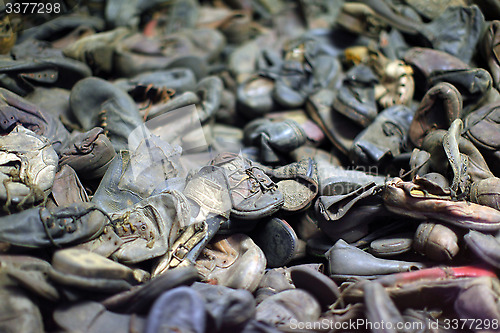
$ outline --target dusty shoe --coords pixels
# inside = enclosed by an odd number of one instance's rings
[[[63,149],[59,153],[60,157],[59,162],[60,165],[68,165],[77,171],[82,178],[90,179],[101,178],[105,173],[116,153],[111,143],[104,133],[104,129],[96,127],[84,133],[73,135],[71,137]]]
[[[461,320],[469,321],[483,319],[486,322],[496,322],[500,317],[500,312],[498,308],[498,301],[499,287],[497,278],[482,277],[473,280],[473,281],[461,289],[454,303],[454,309]],[[485,328],[478,329],[473,326],[471,328],[475,331],[495,332],[498,328],[489,329]]]
[[[53,270],[49,262],[33,257],[21,255],[0,255],[0,261],[2,268],[0,275],[7,276],[11,281],[7,283],[15,284],[29,293],[50,301],[58,301],[60,298],[60,294],[54,285],[54,284],[49,281],[49,273]],[[7,281],[2,280],[2,284]]]
[[[121,150],[111,162],[92,200],[99,206],[109,213],[126,208],[152,195],[167,189],[174,189],[181,190],[184,185],[184,178],[185,174],[179,160],[181,152],[179,147],[173,147],[156,137],[150,137],[139,141],[133,151]]]
[[[422,143],[422,148],[430,153],[430,157],[428,163],[432,171],[437,172],[443,175],[450,175],[451,180],[450,189],[454,196],[460,195],[463,196],[467,195],[471,182],[475,182],[492,177],[493,174],[484,158],[477,148],[466,138],[461,136],[461,119],[456,119],[448,131],[440,130],[435,130],[427,135]],[[448,170],[451,169],[451,174]]]
[[[396,105],[385,110],[378,115],[371,124],[356,137],[351,148],[349,155],[354,164],[375,165],[380,165],[392,157],[399,155],[403,149],[404,142],[407,136],[413,116],[413,111],[406,106]]]
[[[0,278],[2,282],[2,288],[0,288],[0,295],[3,301],[0,306],[0,310],[3,314],[0,323],[0,330],[4,332],[27,332],[40,333],[44,331],[42,316],[39,309],[25,291],[20,288],[14,283],[10,282],[5,272],[1,271],[0,274]]]
[[[500,240],[498,236],[494,236],[489,234],[484,234],[475,230],[471,230],[469,233],[464,236],[464,240],[467,245],[480,259],[496,268],[500,268],[500,258],[499,254],[500,246]]]
[[[486,32],[484,37],[480,43],[480,50],[489,67],[489,71],[492,77],[494,85],[497,89],[500,88],[500,52],[499,48],[500,44],[500,21],[492,21],[489,25]]]
[[[295,121],[290,119],[280,122],[273,122],[267,119],[258,119],[245,126],[244,132],[246,145],[260,146],[261,152],[261,158],[264,163],[273,163],[281,161],[280,155],[287,153],[303,145],[306,141],[306,135],[304,131]]]
[[[500,176],[500,170],[498,167],[500,160],[500,121],[498,120],[500,116],[500,103],[493,103],[480,108],[467,116],[464,122],[464,127],[466,130],[466,135],[482,153],[492,169],[493,172],[497,177]]]
[[[133,99],[126,93],[111,83],[96,77],[91,77],[80,81],[73,87],[70,97],[70,103],[72,111],[84,130],[90,130],[96,126],[102,127],[116,150],[124,149],[128,149],[128,139],[129,135],[132,131],[143,123]]]
[[[174,242],[180,229],[188,225],[190,218],[190,210],[188,201],[182,193],[176,191],[171,192],[164,192],[150,197],[139,202],[132,207],[110,214],[115,233],[125,241],[112,256],[125,264],[136,263],[164,255]]]
[[[341,238],[350,242],[356,241],[368,234],[368,225],[378,218],[387,216],[387,212],[384,207],[380,197],[378,188],[374,182],[362,183],[367,178],[361,179],[361,183],[357,183],[358,179],[352,177],[353,182],[349,181],[332,186],[331,191],[338,191],[328,195],[320,196],[315,204],[315,208],[318,227],[335,242]]]
[[[434,85],[441,82],[447,82],[455,86],[462,95],[463,103],[463,108],[460,113],[459,118],[464,119],[467,114],[473,111],[487,99],[491,88],[492,88],[492,79],[490,74],[485,69],[479,68],[474,69],[467,69],[447,71],[439,71],[432,73],[429,79],[429,84]]]
[[[429,218],[448,223],[463,228],[468,228],[476,230],[493,231],[500,229],[500,212],[493,208],[463,201],[452,201],[450,196],[443,195],[439,196],[428,192],[431,188],[409,182],[404,182],[396,177],[394,181],[388,182],[384,188],[383,195],[384,203],[388,210],[397,214],[423,220]]]
[[[443,225],[430,222],[424,222],[419,225],[415,234],[413,245],[414,249],[418,252],[433,260],[440,261],[449,261],[453,259],[459,250],[457,234],[451,229]]]
[[[444,71],[471,68],[466,63],[446,52],[429,48],[413,47],[408,50],[404,56],[404,61],[412,66],[414,73],[417,89],[420,85],[424,89],[430,88],[428,85],[428,80],[431,74],[436,71]]]
[[[329,268],[330,276],[339,279],[355,276],[367,278],[373,278],[379,275],[389,274],[408,271],[423,268],[423,264],[416,262],[409,262],[394,260],[390,260],[377,258],[370,254],[349,244],[342,240],[338,240],[335,244],[326,254],[329,261]]]
[[[85,250],[75,249],[63,249],[55,252],[52,261],[53,270],[49,272],[50,279],[58,285],[67,288],[75,288],[86,292],[109,293],[115,293],[130,289],[131,287],[139,282],[135,277],[132,269],[124,265],[115,262],[102,256]]]
[[[197,270],[191,266],[189,267],[182,267],[171,269],[164,273],[150,280],[143,284],[132,287],[131,289],[114,295],[101,302],[108,310],[119,313],[129,313],[127,314],[137,313],[144,314],[148,312],[155,301],[160,295],[167,291],[183,285],[187,286],[200,279]]]
[[[70,135],[59,119],[46,111],[8,90],[0,88],[0,95],[2,98],[0,104],[0,126],[1,132],[5,134],[11,132],[15,126],[20,125],[37,134],[45,137],[53,146],[56,151],[59,151]]]
[[[305,290],[315,297],[322,307],[323,311],[340,298],[340,291],[336,283],[320,271],[306,265],[299,265],[297,266],[293,266],[288,269],[289,270],[291,279],[296,288]]]
[[[0,80],[0,85],[17,94],[24,96],[30,92],[37,86],[50,86],[69,89],[78,81],[91,75],[90,68],[83,63],[75,60],[57,56],[47,57],[40,57],[40,53],[37,53],[37,57],[31,57],[27,59],[13,60],[10,58],[0,60],[0,72],[3,76]]]
[[[462,109],[462,99],[458,90],[452,85],[448,83],[441,83],[436,85],[427,91],[419,106],[411,123],[409,131],[409,138],[416,147],[420,147],[425,136],[434,129],[447,129],[455,119],[457,119]]]
[[[217,238],[203,250],[195,265],[202,276],[204,280],[214,284],[218,284],[233,288],[245,289],[253,292],[257,287],[264,273],[266,265],[266,259],[264,254],[260,248],[254,243],[250,237],[242,234],[235,234],[225,238]]]
[[[370,251],[374,256],[383,258],[388,257],[399,255],[411,251],[413,242],[413,233],[409,232],[403,232],[401,233],[392,234],[378,238],[370,243]]]
[[[205,303],[199,293],[188,287],[179,287],[174,289],[164,292],[155,302],[148,316],[146,328],[144,332],[149,333],[156,333],[161,331],[170,332],[186,332],[201,333],[205,332],[206,316]]]
[[[257,304],[259,304],[265,299],[282,291],[295,288],[295,287],[291,280],[290,274],[290,270],[282,267],[267,270],[261,280],[257,289],[255,293],[256,299]]]
[[[311,118],[323,131],[330,142],[341,152],[347,155],[350,148],[356,136],[362,131],[363,127],[359,125],[349,118],[340,113],[335,111],[331,107],[336,95],[332,90],[326,89],[322,89],[315,94],[308,97],[305,108],[308,114]]]
[[[390,298],[384,287],[380,283],[368,281],[363,283],[364,296],[366,309],[366,319],[373,323],[378,322],[383,322],[394,327],[400,326],[404,324],[404,319],[394,303]]]
[[[353,68],[347,73],[342,86],[339,91],[337,96],[332,105],[334,109],[363,127],[367,127],[375,118],[378,112],[375,97],[375,86],[378,82],[377,78],[370,68],[366,66],[360,65]]]
[[[213,166],[204,166],[197,173],[189,176],[184,190],[184,194],[189,201],[190,205],[191,217],[190,224],[181,230],[174,244],[172,244],[165,255],[159,258],[152,271],[153,276],[162,274],[172,267],[192,265],[208,243],[215,235],[219,231],[221,224],[227,221],[230,213],[231,203],[227,182],[224,172],[221,168]]]
[[[292,212],[304,211],[311,205],[318,192],[318,174],[316,162],[308,158],[283,166],[272,169],[271,168],[263,167],[264,172],[276,183],[278,191],[282,193],[284,198],[284,203],[281,209],[285,211]]]
[[[492,177],[482,180],[478,181],[472,184],[470,195],[470,201],[479,204],[491,207],[500,210],[500,199],[499,195],[500,191],[500,179],[496,177]]]
[[[1,145],[0,156],[2,156],[0,172],[0,179],[2,186],[0,192],[0,199],[7,209],[11,206],[17,205],[19,207],[30,205],[43,201],[47,198],[54,181],[58,158],[56,153],[47,139],[32,132],[21,126],[17,126],[12,132],[0,138]]]
[[[283,219],[275,217],[265,221],[261,221],[252,233],[252,237],[256,244],[261,248],[265,255],[267,263],[267,267],[272,268],[285,266],[297,255],[300,250],[300,241],[292,227]]]
[[[66,206],[74,203],[89,202],[89,198],[85,189],[81,183],[75,171],[69,165],[63,165],[57,173],[56,173],[54,181],[47,205],[48,209],[55,206]]]
[[[264,322],[276,327],[287,326],[294,322],[309,322],[317,320],[321,313],[321,307],[317,300],[310,294],[307,291],[299,289],[292,289],[283,291],[267,298],[257,306],[256,315],[256,319]]]
[[[191,288],[200,294],[204,301],[207,314],[207,332],[219,332],[240,331],[248,322],[254,318],[255,314],[255,300],[253,296],[249,291],[240,289],[233,289],[228,287],[203,283],[194,283]]]
[[[231,213],[236,217],[244,219],[255,219],[271,215],[277,211],[282,207],[284,202],[283,195],[277,188],[277,186],[262,169],[249,160],[240,155],[229,153],[218,155],[210,164],[223,168],[229,181],[229,191],[232,203]]]
[[[83,332],[94,333],[104,332],[109,330],[119,332],[129,333],[138,332],[144,332],[146,325],[146,319],[142,316],[119,314],[106,310],[104,306],[98,302],[88,301],[76,302],[78,303],[69,304],[59,307],[54,311],[53,316],[55,323],[64,331],[83,333]]]
[[[114,48],[118,42],[131,33],[127,28],[119,28],[117,29],[84,37],[65,48],[63,52],[65,56],[86,63],[91,68],[93,73],[97,75],[106,74],[111,74],[114,69]]]
[[[16,246],[32,248],[57,247],[85,241],[92,239],[100,235],[104,228],[105,224],[109,222],[108,217],[101,212],[96,206],[90,203],[80,203],[62,207],[58,207],[51,210],[44,208],[34,208],[0,218],[0,240]]]

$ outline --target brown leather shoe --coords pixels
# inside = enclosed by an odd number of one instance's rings
[[[418,108],[409,129],[409,137],[411,141],[415,146],[420,147],[425,136],[434,129],[447,129],[455,119],[459,117],[462,107],[462,98],[458,90],[452,85],[448,83],[439,83],[427,91]]]

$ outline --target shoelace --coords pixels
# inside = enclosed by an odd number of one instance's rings
[[[74,225],[77,219],[95,210],[100,211],[111,223],[111,218],[107,212],[96,206],[92,206],[94,207],[89,207],[77,213],[68,213],[58,212],[54,213],[50,212],[47,208],[43,207],[40,210],[40,215],[44,230],[49,240],[53,246],[57,248],[61,248],[61,246],[55,242],[49,230],[58,222],[60,230],[64,230],[70,233],[75,232],[77,228],[69,228],[68,223],[64,220],[60,220],[62,219],[71,218],[71,223]],[[43,218],[44,212],[48,212],[49,216],[48,218]]]

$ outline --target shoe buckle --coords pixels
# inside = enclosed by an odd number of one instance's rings
[[[189,249],[182,244],[180,244],[174,251],[172,255],[172,257],[178,260],[179,262],[179,263],[183,261],[185,257],[189,252]]]
[[[277,184],[273,182],[273,181],[269,179],[270,183],[267,183],[266,180],[259,178],[253,171],[254,168],[256,168],[256,167],[252,167],[245,170],[248,176],[255,180],[260,187],[265,191],[272,191],[276,189],[277,188]],[[258,168],[257,168],[257,169],[261,170]]]

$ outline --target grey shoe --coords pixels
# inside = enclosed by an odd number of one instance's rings
[[[2,297],[2,301],[0,306],[0,310],[2,314],[2,318],[0,321],[0,331],[5,332],[27,332],[40,333],[44,332],[44,327],[40,310],[26,292],[14,285],[8,286],[4,286],[6,277],[4,272],[0,273],[3,287],[0,290],[0,297]]]
[[[63,165],[57,173],[56,173],[54,181],[47,205],[48,209],[55,206],[65,206],[76,203],[89,202],[89,199],[86,191],[79,179],[75,171],[69,165]]]
[[[356,137],[351,148],[349,156],[354,164],[371,165],[382,165],[389,162],[391,158],[397,156],[402,152],[413,117],[413,111],[408,107],[401,105],[397,105],[389,108],[378,114],[371,124]]]
[[[235,234],[228,237],[220,237],[216,239],[203,250],[195,265],[205,281],[237,289],[245,289],[251,292],[255,291],[264,273],[266,265],[266,259],[264,254],[260,248],[256,245],[250,237],[242,234]]]
[[[108,310],[119,313],[128,313],[126,314],[138,313],[143,314],[148,313],[155,300],[167,291],[183,285],[190,285],[201,277],[195,268],[191,266],[189,267],[182,267],[171,269],[164,273],[150,280],[143,284],[132,287],[131,289],[114,295],[106,299],[101,302]]]
[[[257,306],[256,319],[264,322],[276,327],[287,326],[293,321],[300,322],[311,322],[319,319],[321,312],[321,307],[317,300],[310,294],[307,291],[299,289],[292,289],[290,290],[286,290],[269,297],[264,300]]]
[[[122,332],[127,333],[140,332],[144,332],[146,325],[146,318],[141,316],[133,315],[118,314],[110,311],[107,311],[103,305],[97,302],[91,301],[83,301],[62,306],[60,306],[54,311],[53,316],[55,322],[64,332],[87,333],[98,333],[108,331]]]
[[[32,248],[59,247],[65,245],[73,244],[89,240],[98,237],[103,231],[105,224],[109,222],[108,217],[101,212],[99,208],[90,203],[78,203],[67,206],[54,208],[50,210],[46,208],[32,208],[15,214],[6,216],[0,218],[0,240],[16,246]]]
[[[223,168],[228,179],[229,185],[229,192],[232,203],[231,213],[236,217],[244,219],[255,219],[267,216],[272,214],[279,210],[284,204],[283,194],[277,188],[277,186],[262,169],[249,160],[240,155],[230,153],[226,153],[218,156],[210,162],[213,165]]]
[[[128,290],[134,285],[139,283],[135,277],[134,271],[130,268],[124,265],[115,262],[100,255],[85,250],[77,249],[63,249],[55,252],[52,261],[52,269],[49,274],[50,279],[58,285],[71,289],[75,289],[86,292],[103,293],[115,293]]]
[[[152,196],[139,202],[133,206],[110,214],[115,232],[124,242],[112,256],[123,263],[129,264],[136,263],[158,257],[166,253],[173,244],[178,235],[178,231],[188,225],[191,215],[188,201],[184,195],[177,191],[171,191]]]
[[[199,293],[188,287],[179,287],[172,290],[164,292],[155,302],[148,316],[145,333],[172,332],[184,332],[201,333],[205,332],[206,322],[206,318],[205,303]]]
[[[68,165],[77,171],[82,178],[89,179],[98,179],[102,178],[116,154],[110,140],[106,137],[102,128],[96,127],[84,133],[73,133],[68,141],[60,152],[59,165]]]
[[[73,87],[70,97],[70,102],[72,111],[84,130],[89,130],[97,126],[102,127],[113,145],[116,151],[128,148],[128,138],[130,133],[143,123],[133,99],[126,93],[111,83],[99,78],[91,77],[80,81]]]
[[[250,321],[255,317],[255,300],[253,296],[249,291],[245,290],[228,288],[224,286],[201,283],[194,283],[191,288],[200,294],[204,300],[207,314],[207,332],[229,332],[240,331]]]
[[[353,246],[348,244],[342,240],[338,240],[335,244],[326,254],[329,261],[329,268],[330,276],[337,278],[344,278],[354,276],[368,278],[373,278],[379,275],[389,274],[408,271],[423,268],[423,264],[416,262],[409,262],[394,260],[380,259]]]
[[[0,96],[2,96],[0,104],[0,131],[5,134],[11,132],[15,126],[20,125],[33,132],[46,138],[53,146],[56,151],[60,150],[70,135],[59,119],[53,115],[12,92],[6,89],[0,88]]]
[[[45,200],[50,191],[53,184],[56,171],[58,158],[56,153],[47,139],[21,126],[17,126],[14,130],[7,135],[0,137],[0,151],[2,156],[0,174],[0,199],[7,209],[12,206],[22,207],[39,203]]]

